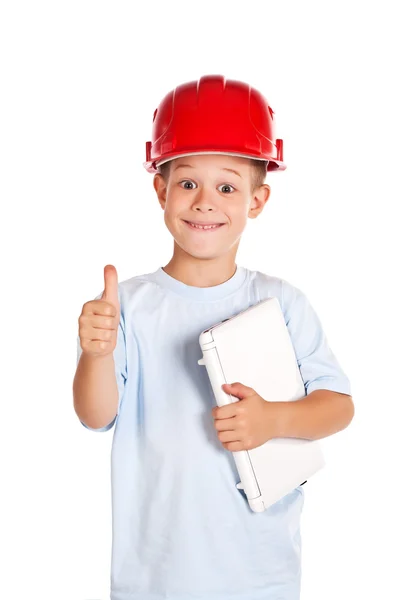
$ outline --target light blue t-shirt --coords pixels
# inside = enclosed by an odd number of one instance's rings
[[[279,300],[292,341],[307,393],[320,388],[351,394],[349,380],[331,351],[317,315],[304,294],[285,280],[239,266],[232,278],[217,286],[202,288],[186,285],[167,274],[161,267],[153,273],[133,277],[118,284],[121,314],[117,345],[114,353],[115,369],[119,392],[118,416],[107,426],[93,431],[107,431],[115,424],[111,458],[112,512],[111,600],[298,600],[300,594],[301,556],[300,518],[304,499],[304,486],[300,486],[262,513],[253,513],[243,491],[236,488],[239,479],[232,453],[224,448],[218,438],[211,412],[215,402],[205,367],[197,364],[202,355],[198,339],[201,331],[269,297],[276,296]],[[78,336],[78,361],[81,350]]]

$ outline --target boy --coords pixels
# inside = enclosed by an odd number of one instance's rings
[[[243,492],[236,489],[239,478],[231,452],[256,447],[275,437],[323,438],[345,428],[354,417],[349,381],[330,349],[317,316],[304,294],[284,280],[236,265],[235,258],[247,218],[256,218],[263,210],[271,189],[264,181],[267,170],[284,169],[282,140],[275,140],[273,112],[261,94],[244,83],[206,75],[199,80],[179,86],[165,97],[153,117],[153,143],[147,142],[146,170],[155,174],[154,185],[166,225],[174,239],[174,254],[165,268],[118,283],[116,270],[111,264],[104,268],[104,293],[84,305],[79,320],[78,366],[74,381],[74,409],[85,427],[103,432],[115,425],[112,453],[113,538],[110,600],[298,600],[300,593],[301,559],[300,519],[304,490],[301,485],[261,514],[252,512]],[[273,295],[279,298],[305,385],[306,397],[296,402],[271,402],[237,381],[223,388],[241,401],[217,409],[206,371],[197,361],[202,357],[198,339],[202,330]]]

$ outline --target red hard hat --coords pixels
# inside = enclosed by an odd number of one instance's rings
[[[197,154],[210,154],[219,153],[240,156],[268,161],[268,170],[284,170],[286,166],[283,161],[283,139],[275,139],[275,129],[274,112],[263,95],[246,83],[234,80],[227,80],[221,75],[205,75],[198,80],[182,84],[166,95],[153,115],[152,141],[146,142],[146,161],[143,165],[149,173],[156,173],[158,165],[181,156]]]

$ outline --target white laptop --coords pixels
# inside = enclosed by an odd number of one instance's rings
[[[237,381],[254,389],[260,396],[269,401],[295,401],[305,396],[305,389],[291,340],[278,299],[273,297],[259,303],[232,317],[221,322],[202,332],[198,338],[204,357],[197,362],[206,367],[218,407],[240,400],[222,391],[222,384]],[[275,438],[252,450],[232,452],[241,481],[236,487],[244,490],[251,508],[254,512],[261,512],[302,484],[325,465],[324,459],[319,441],[294,438]]]

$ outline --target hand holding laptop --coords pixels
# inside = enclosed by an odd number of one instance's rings
[[[240,400],[229,405],[213,408],[212,413],[215,420],[214,425],[218,433],[218,437],[225,449],[232,451],[250,450],[259,446],[277,436],[279,425],[279,416],[280,402],[270,402],[261,397],[254,389],[239,382],[231,384],[224,384],[221,389]]]
[[[213,411],[218,436],[225,448],[231,451],[241,480],[236,487],[245,491],[251,510],[261,512],[303,483],[323,467],[325,463],[319,440],[313,440],[285,437],[283,425],[293,403],[304,397],[305,388],[294,349],[278,298],[270,297],[229,318],[224,320],[201,332],[199,341],[203,356],[197,363],[206,367],[217,406]],[[228,384],[229,380],[237,383]]]

